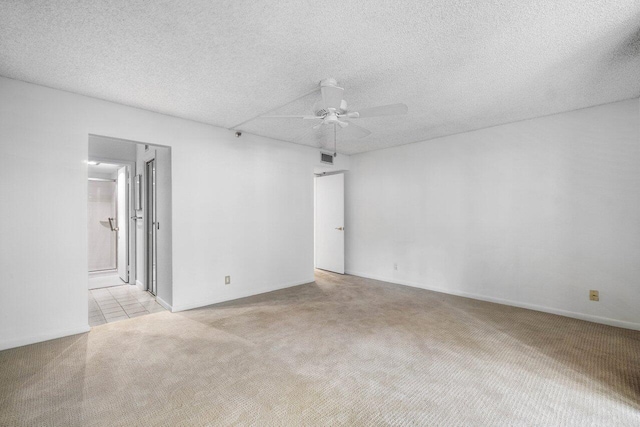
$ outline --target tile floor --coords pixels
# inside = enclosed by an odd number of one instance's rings
[[[104,324],[166,310],[156,302],[154,297],[149,293],[131,285],[122,285],[108,288],[94,289],[89,291],[89,324],[91,327]]]

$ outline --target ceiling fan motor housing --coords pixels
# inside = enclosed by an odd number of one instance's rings
[[[316,116],[322,117],[330,113],[331,112],[324,108],[324,106],[322,100],[318,100],[314,105],[313,110]],[[347,111],[347,104],[345,100],[342,100],[340,104],[340,108],[335,111],[336,114],[345,114]]]

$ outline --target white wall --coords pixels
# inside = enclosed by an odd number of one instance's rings
[[[105,173],[101,172],[97,172],[89,170],[88,173],[88,178],[94,178],[108,180],[113,180],[117,179],[117,172]]]
[[[640,330],[640,112],[638,99],[626,101],[477,131],[389,149],[351,156],[351,170],[347,177],[347,270],[352,274],[537,309]],[[600,302],[591,302],[587,296],[590,289],[600,290]]]
[[[0,77],[0,296],[0,349],[6,348],[87,330],[87,179],[88,135],[92,134],[170,146],[172,150],[173,308],[180,310],[267,291],[313,280],[313,171],[319,164],[319,150],[245,134],[238,139],[228,130]],[[348,169],[348,156],[340,156],[337,168]],[[224,275],[231,275],[233,284],[224,286]]]
[[[135,162],[137,157],[137,144],[127,141],[122,141],[104,137],[99,135],[91,135],[88,137],[89,151],[89,158],[117,160],[128,162]]]

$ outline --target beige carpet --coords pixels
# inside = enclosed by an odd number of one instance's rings
[[[318,272],[315,283],[188,312],[174,313],[164,312],[96,327],[86,334],[0,352],[0,426],[84,425],[167,425],[529,425],[640,425],[640,333],[541,313],[348,276],[341,276]]]

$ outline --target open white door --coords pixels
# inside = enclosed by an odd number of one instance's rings
[[[119,277],[125,282],[129,282],[128,272],[129,268],[128,263],[128,224],[129,220],[128,209],[128,196],[127,173],[127,166],[118,169],[117,180],[117,216],[116,220],[117,224],[117,268]]]
[[[316,268],[344,274],[344,175],[340,173],[316,178],[316,221],[315,234],[316,256]]]

